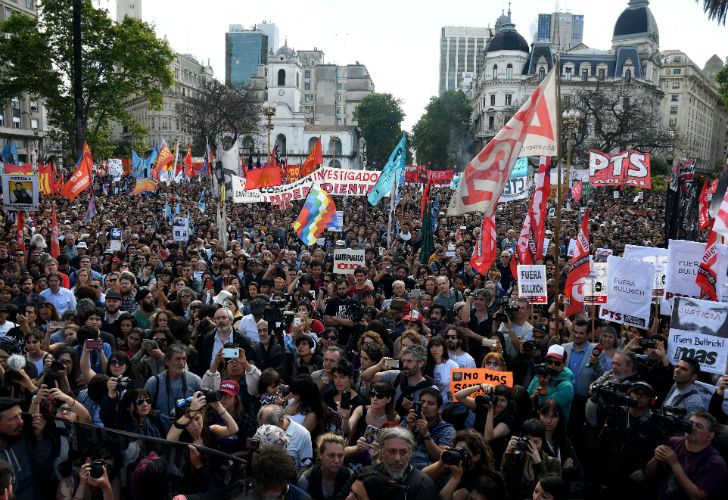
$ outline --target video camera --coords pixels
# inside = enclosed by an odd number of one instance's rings
[[[359,299],[349,299],[347,309],[347,313],[350,319],[355,323],[362,321],[365,312],[364,307],[362,303]]]
[[[463,447],[458,447],[454,448],[450,448],[442,453],[441,458],[442,463],[446,465],[456,465],[461,464],[462,468],[466,468],[470,465],[472,458],[469,451]]]
[[[507,322],[512,314],[518,311],[519,309],[518,305],[513,301],[509,299],[501,298],[495,301],[494,306],[498,309],[494,317],[495,321],[500,322]]]
[[[687,411],[684,407],[666,406],[661,409],[656,411],[651,414],[648,420],[643,423],[645,427],[640,429],[640,433],[657,432],[665,439],[671,436],[684,433],[690,433],[692,430],[692,422],[686,418]]]
[[[619,407],[637,407],[637,401],[627,396],[626,391],[630,385],[610,382],[602,385],[595,386],[592,391],[591,401],[597,404],[602,409],[606,410],[607,413],[614,412]]]

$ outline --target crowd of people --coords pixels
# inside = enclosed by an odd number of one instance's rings
[[[284,208],[228,203],[225,246],[214,215],[217,201],[208,189],[205,213],[197,206],[206,182],[159,187],[158,193],[134,196],[115,190],[108,196],[97,178],[96,215],[84,224],[86,195],[71,203],[59,198],[43,198],[39,212],[28,212],[19,238],[13,214],[7,212],[0,241],[0,497],[22,499],[163,499],[167,498],[404,499],[724,498],[728,492],[727,447],[720,430],[728,422],[727,377],[701,373],[698,361],[687,357],[672,367],[666,355],[670,318],[655,316],[647,330],[596,320],[592,314],[564,317],[563,283],[569,270],[567,252],[586,206],[591,207],[591,249],[608,248],[620,256],[626,243],[657,247],[663,236],[664,196],[649,191],[638,200],[624,194],[619,204],[601,191],[565,210],[557,236],[554,217],[546,219],[548,304],[535,306],[519,296],[509,265],[528,201],[500,204],[496,212],[499,256],[485,276],[473,270],[469,261],[479,236],[481,216],[444,217],[451,191],[445,187],[433,191],[442,213],[434,212],[434,252],[423,256],[419,188],[405,186],[388,241],[388,207],[369,207],[364,197],[334,198],[345,219],[343,232],[324,232],[322,243],[306,248],[292,229],[301,202]],[[76,440],[57,437],[64,423],[82,434],[95,427],[152,443],[169,443],[181,462],[159,450],[134,457],[106,441],[82,448]],[[479,384],[451,393],[452,369],[477,368],[512,373],[513,385]],[[349,276],[332,272],[335,248],[365,249],[365,263]],[[175,242],[164,206],[179,206],[192,225],[189,242]],[[245,462],[244,473],[220,483],[211,456]],[[51,206],[57,209],[61,255],[51,256]],[[110,239],[112,227],[121,229],[122,241]]]

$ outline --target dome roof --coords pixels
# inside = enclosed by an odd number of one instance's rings
[[[286,40],[283,46],[282,46],[276,51],[275,55],[276,57],[281,56],[283,56],[287,58],[295,57],[296,55],[296,51],[288,46],[287,45],[287,40]]]
[[[488,47],[488,53],[505,50],[514,51],[520,51],[528,53],[529,51],[529,46],[526,40],[514,29],[506,29],[508,28],[502,30],[497,34],[495,36]]]
[[[629,5],[622,13],[617,20],[614,29],[613,38],[630,38],[640,36],[650,36],[659,41],[659,31],[653,15],[648,5],[649,0],[630,0]]]

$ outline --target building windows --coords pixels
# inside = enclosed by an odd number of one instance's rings
[[[306,94],[305,97],[305,102],[312,102],[312,94]]]
[[[30,110],[33,112],[37,112],[38,110],[38,103],[36,99],[31,99],[30,102]]]
[[[669,128],[675,128],[677,125],[677,118],[670,118],[669,121]]]
[[[13,10],[7,7],[5,7],[4,14],[4,18],[7,19],[11,17],[13,13]]]
[[[494,116],[489,116],[488,119],[488,130],[493,130],[495,126],[495,120]]]
[[[37,130],[38,128],[38,120],[34,118],[32,119],[31,120],[31,129],[33,130]]]
[[[310,90],[310,83],[308,82],[307,81],[304,85],[305,90]]]
[[[154,130],[155,128],[155,119],[156,118],[152,117],[150,119],[150,130]]]
[[[681,75],[682,70],[680,69],[682,68],[673,68],[673,70],[672,74],[675,75]]]
[[[672,115],[674,115],[678,114],[678,106],[671,106],[670,109],[670,114]]]
[[[0,127],[4,127],[5,126],[4,121],[4,115],[1,107],[0,109]]]
[[[680,89],[680,82],[678,81],[673,81],[672,84],[672,89]]]
[[[600,68],[598,71],[598,78],[600,81],[604,81],[605,79],[605,70],[604,68]]]
[[[632,71],[629,69],[628,68],[625,72],[625,80],[628,82],[630,82],[632,78]]]
[[[512,95],[510,94],[506,94],[505,97],[505,105],[507,106],[511,106],[512,104]]]
[[[344,88],[344,84],[340,82],[338,83],[337,84],[337,90],[343,90]]]
[[[307,80],[308,79],[311,77],[311,71],[309,70],[305,70],[304,72],[304,76]]]
[[[623,109],[627,109],[631,106],[630,105],[631,102],[629,97],[624,97],[623,100],[622,105]]]
[[[543,81],[543,80],[545,77],[545,68],[541,67],[538,72],[539,76],[539,81]]]
[[[679,95],[674,94],[676,95],[671,95],[671,102],[678,102],[679,100]]]
[[[498,67],[497,65],[493,65],[492,72],[492,77],[493,79],[497,79],[497,75]]]
[[[496,96],[495,94],[491,94],[490,97],[490,104],[491,106],[495,106],[496,102]]]
[[[511,79],[513,75],[513,68],[512,64],[509,63],[506,67],[506,77],[507,79]]]
[[[566,67],[565,70],[565,80],[571,80],[572,76],[572,67]]]
[[[581,73],[581,77],[582,81],[587,81],[589,76],[589,71],[587,70],[582,70]]]
[[[280,86],[285,86],[286,76],[285,70],[281,68],[278,72],[277,77],[277,85]]]
[[[674,56],[672,62],[675,63],[680,63],[681,61],[681,57],[679,56]]]

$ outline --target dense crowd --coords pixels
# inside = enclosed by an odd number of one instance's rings
[[[344,231],[324,233],[324,243],[306,248],[292,229],[301,202],[285,208],[227,203],[226,247],[214,217],[217,201],[208,189],[204,214],[197,205],[207,184],[163,185],[157,193],[133,197],[123,190],[108,195],[97,178],[96,215],[85,224],[86,194],[73,203],[45,197],[39,211],[27,213],[20,248],[13,213],[6,213],[0,247],[0,494],[21,499],[309,498],[322,499],[416,498],[421,499],[726,498],[728,448],[718,430],[728,422],[727,376],[709,377],[692,358],[670,365],[665,352],[670,318],[655,316],[648,331],[595,320],[594,314],[567,318],[560,297],[569,268],[566,253],[586,207],[590,207],[591,249],[606,248],[621,256],[625,243],[657,247],[663,240],[664,196],[649,191],[639,201],[624,191],[619,201],[600,191],[565,210],[557,237],[553,213],[546,220],[548,304],[535,306],[518,297],[509,265],[528,201],[500,204],[496,213],[499,256],[485,277],[474,271],[469,261],[480,232],[481,216],[443,217],[452,192],[446,188],[434,189],[434,254],[421,256],[420,190],[408,185],[396,210],[391,243],[387,236],[389,206],[371,207],[363,197],[335,197],[337,208],[344,211]],[[93,426],[160,449],[133,457],[124,448],[101,441],[82,447],[78,439],[59,439],[64,422],[81,435]],[[513,385],[480,384],[451,393],[451,369],[478,368],[512,373]],[[333,273],[333,251],[337,248],[365,249],[365,263],[348,276]],[[191,219],[190,241],[174,242],[165,204]],[[212,458],[223,456],[243,462],[245,471],[221,482]],[[61,254],[51,258],[51,206],[56,204]],[[111,243],[111,228],[122,229],[122,241]]]

